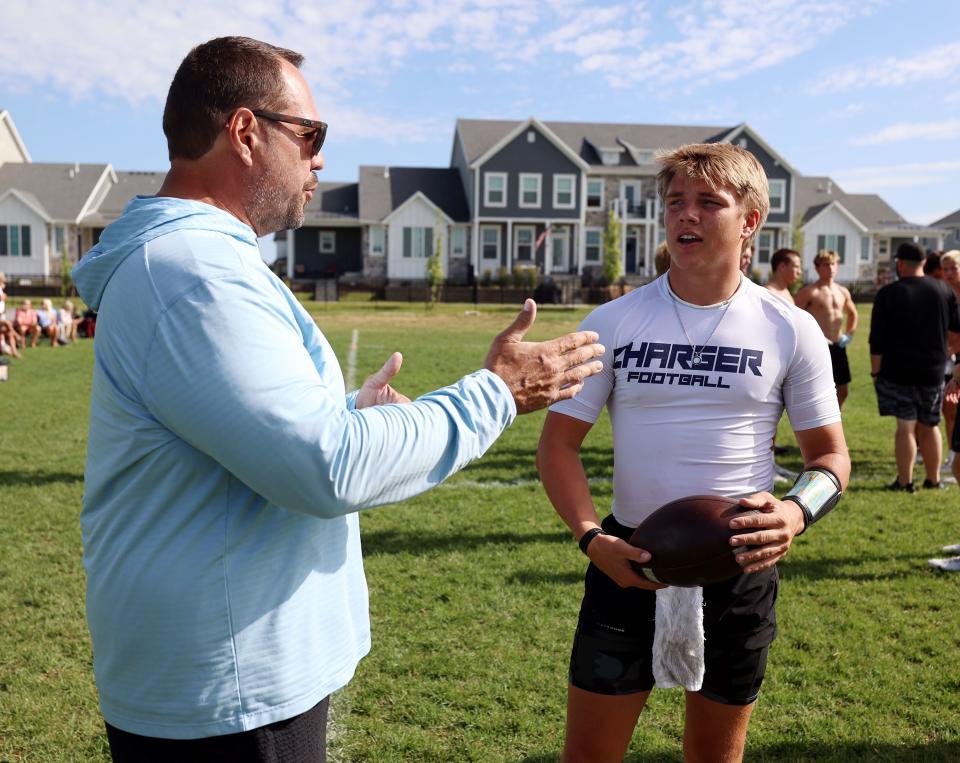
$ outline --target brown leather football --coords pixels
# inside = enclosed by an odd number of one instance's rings
[[[719,496],[696,495],[677,499],[658,508],[637,527],[629,540],[630,544],[647,550],[653,558],[645,564],[631,563],[634,569],[650,581],[683,587],[701,586],[726,580],[742,573],[742,568],[734,559],[734,551],[744,547],[732,547],[729,541],[736,532],[729,528],[729,520],[738,513],[753,511],[741,507],[736,499]]]

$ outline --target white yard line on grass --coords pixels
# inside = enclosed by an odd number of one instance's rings
[[[355,382],[356,376],[357,354],[359,335],[359,329],[353,329],[351,339],[347,360],[347,370],[345,383],[346,391],[351,393],[356,387]]]

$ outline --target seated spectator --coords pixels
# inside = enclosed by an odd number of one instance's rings
[[[26,341],[15,330],[11,321],[7,319],[6,312],[6,280],[4,272],[0,272],[0,354],[6,353],[19,358],[18,344]]]
[[[76,342],[78,337],[78,328],[79,324],[83,319],[76,315],[74,305],[71,300],[66,300],[63,307],[57,312],[59,331],[59,339],[61,343],[65,343]]]
[[[32,336],[31,347],[35,347],[41,332],[37,311],[33,308],[31,300],[25,299],[20,306],[16,310],[14,316],[13,327],[14,331],[22,337],[22,342],[24,349],[26,346],[26,341],[28,336]]]
[[[79,334],[84,337],[93,339],[95,336],[96,318],[97,316],[95,311],[87,309],[83,314],[79,322]]]
[[[58,330],[57,313],[52,304],[51,299],[42,299],[41,308],[37,313],[40,330],[43,335],[50,338],[52,347],[58,346]],[[31,345],[31,347],[36,346],[36,338]]]

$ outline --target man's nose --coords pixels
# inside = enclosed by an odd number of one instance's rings
[[[324,166],[324,160],[322,150],[312,157],[311,166],[311,171],[321,171]]]

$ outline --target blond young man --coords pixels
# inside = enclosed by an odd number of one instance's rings
[[[790,287],[800,278],[802,271],[800,256],[795,250],[787,249],[778,249],[771,258],[771,276],[765,287],[790,305],[795,303]]]
[[[846,347],[852,339],[858,324],[858,314],[850,292],[834,280],[838,270],[839,256],[835,251],[821,250],[814,259],[818,280],[800,290],[795,299],[795,304],[813,315],[830,345],[830,353],[838,400],[841,408],[848,394],[851,376]],[[844,331],[844,318],[846,318],[846,326]]]
[[[575,404],[555,404],[547,415],[538,450],[538,466],[548,497],[590,560],[569,671],[565,763],[621,761],[664,659],[656,649],[659,603],[680,591],[648,582],[630,564],[648,562],[650,554],[625,542],[635,527],[663,503],[691,494],[719,494],[739,497],[742,506],[757,511],[730,521],[742,533],[730,541],[744,574],[702,589],[702,632],[694,624],[692,678],[675,681],[686,689],[686,721],[683,744],[687,761],[741,761],[750,717],[762,681],[769,647],[775,635],[776,562],[787,553],[794,537],[833,506],[849,476],[849,462],[826,349],[814,320],[743,277],[739,267],[742,249],[761,226],[768,210],[768,185],[762,169],[751,153],[727,144],[686,145],[662,157],[657,187],[663,203],[671,266],[664,276],[592,312],[583,325],[597,331],[605,348],[603,372],[587,380]],[[615,471],[613,513],[600,522],[579,455],[582,443],[605,405],[613,422]],[[807,469],[783,501],[773,496],[773,462],[769,445],[785,406],[790,415]],[[806,489],[813,479],[825,490],[822,499],[810,499]]]

